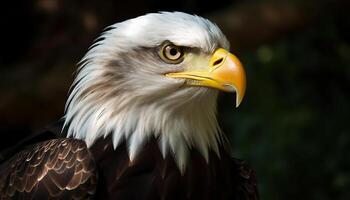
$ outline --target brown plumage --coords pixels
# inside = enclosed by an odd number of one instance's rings
[[[35,144],[18,153],[0,166],[0,199],[45,199],[49,198],[64,199],[88,199],[95,194],[97,182],[97,175],[96,166],[91,154],[83,141],[72,139],[55,139]]]
[[[103,180],[97,194],[103,199],[165,199],[219,199],[242,200],[254,200],[258,198],[255,175],[254,171],[248,167],[244,161],[232,158],[223,149],[220,159],[214,152],[210,152],[209,162],[208,165],[202,155],[197,151],[193,149],[190,154],[190,160],[188,165],[184,174],[182,176],[172,157],[163,158],[159,149],[156,139],[150,139],[143,150],[133,162],[130,162],[127,153],[125,143],[114,150],[112,144],[109,140],[100,140],[91,148],[91,152],[95,157],[99,167],[99,177]],[[117,169],[115,170],[102,170],[108,168]],[[104,149],[103,154],[99,149]]]
[[[195,150],[191,150],[189,164],[182,176],[172,157],[163,158],[157,144],[157,139],[153,138],[145,145],[143,150],[134,161],[130,163],[125,143],[114,150],[110,138],[98,140],[89,150],[83,141],[66,138],[60,138],[37,143],[27,147],[0,165],[0,199],[123,199],[146,199],[150,200],[157,199],[218,199],[243,200],[253,200],[258,199],[256,180],[254,172],[244,161],[232,158],[225,150],[221,149],[220,159],[214,152],[210,152],[209,163]]]

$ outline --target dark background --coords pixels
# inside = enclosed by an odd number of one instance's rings
[[[248,84],[246,97],[239,109],[234,109],[234,96],[225,94],[219,100],[220,122],[231,140],[235,156],[244,159],[256,170],[262,199],[282,199],[286,200],[305,199],[350,199],[350,131],[349,127],[350,97],[350,4],[345,0],[274,1],[270,0],[188,0],[165,1],[157,0],[92,1],[50,0],[34,0],[20,1],[2,1],[1,12],[0,103],[0,121],[1,149],[13,145],[20,139],[63,116],[64,105],[77,63],[104,27],[114,23],[150,12],[163,11],[183,11],[207,17],[218,24],[230,40],[233,52],[241,59],[247,71]]]

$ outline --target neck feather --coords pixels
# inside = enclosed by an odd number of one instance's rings
[[[208,162],[208,150],[213,150],[219,155],[218,147],[222,141],[223,137],[219,128],[216,117],[216,107],[217,91],[205,88],[187,88],[188,91],[182,91],[181,94],[171,95],[171,98],[159,99],[159,101],[139,101],[135,100],[136,96],[128,94],[123,95],[119,94],[111,98],[101,98],[101,94],[95,92],[88,95],[80,90],[73,90],[67,106],[65,120],[65,125],[68,129],[68,137],[72,137],[84,140],[90,148],[97,139],[111,135],[113,140],[114,148],[116,148],[123,140],[127,140],[129,157],[132,161],[142,149],[144,145],[150,137],[154,137],[158,138],[159,146],[164,157],[172,153],[179,168],[183,173],[189,154],[189,150],[193,148],[197,149]],[[183,100],[179,104],[179,99]]]

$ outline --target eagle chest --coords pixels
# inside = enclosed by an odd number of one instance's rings
[[[129,159],[125,143],[114,149],[111,140],[103,139],[94,144],[90,149],[94,157],[98,167],[99,181],[97,192],[97,196],[107,199],[232,199],[232,189],[235,183],[232,175],[233,171],[228,167],[231,166],[229,156],[224,153],[220,159],[211,151],[209,164],[206,162],[199,152],[193,151],[191,152],[187,168],[183,175],[181,174],[173,158],[169,156],[164,159],[158,147],[156,139],[150,140],[145,146],[132,163]]]

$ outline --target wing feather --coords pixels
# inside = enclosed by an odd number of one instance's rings
[[[55,139],[35,144],[18,153],[0,166],[0,199],[28,199],[40,197],[66,199],[86,199],[90,198],[95,194],[97,183],[97,173],[96,166],[92,157],[84,142],[79,140],[63,138],[65,139]]]

